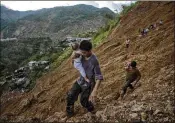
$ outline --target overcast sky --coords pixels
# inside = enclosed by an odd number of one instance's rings
[[[50,8],[58,6],[70,6],[80,4],[85,4],[92,5],[99,8],[106,7],[107,7],[113,11],[117,9],[120,9],[122,3],[123,4],[129,4],[132,2],[130,1],[1,1],[1,4],[4,5],[9,8],[15,10],[23,11],[30,10],[36,10],[44,8]]]

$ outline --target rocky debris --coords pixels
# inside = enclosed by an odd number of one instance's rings
[[[40,123],[42,120],[41,119],[37,117],[32,117],[34,118],[28,118],[24,121],[27,123]]]
[[[29,72],[28,67],[20,67],[19,69],[15,70],[13,74],[9,76],[8,75],[4,81],[5,83],[3,84],[6,84],[6,87],[3,87],[3,91],[12,91],[16,89],[19,90],[23,90],[28,88],[26,87],[30,84],[31,80],[28,78],[28,74]]]
[[[20,107],[18,108],[22,109],[30,105],[30,100],[29,99],[25,99],[20,102]]]
[[[17,116],[16,120],[17,118],[16,122],[22,122],[26,120],[25,116]]]
[[[43,69],[48,70],[50,69],[50,66],[47,66]]]
[[[28,64],[30,70],[34,70],[39,68],[42,69],[46,67],[48,67],[49,63],[49,61],[30,61]]]
[[[45,118],[45,122],[58,122],[60,118],[60,117],[62,114],[62,112],[55,112],[54,115],[51,116],[46,119]]]
[[[156,109],[154,113],[152,114],[155,115],[162,113],[159,109]]]
[[[28,88],[32,81],[30,75],[31,73],[36,71],[37,73],[38,69],[45,71],[48,71],[50,67],[49,66],[49,61],[32,61],[30,62],[29,62],[28,66],[22,67],[18,68],[20,69],[15,70],[13,74],[11,75],[6,76],[6,79],[2,82],[0,84],[1,88],[3,88],[3,91],[11,91],[16,89],[17,90],[21,91],[22,93],[29,90],[28,89]]]
[[[108,95],[102,99],[106,100],[110,100],[114,99],[114,95],[112,94],[110,94]]]
[[[96,113],[96,117],[100,119],[102,118],[103,112],[104,111],[97,111]]]
[[[90,41],[91,40],[90,36],[89,38],[84,38],[74,37],[68,36],[70,37],[65,37],[67,38],[63,41],[72,42],[76,41],[74,42],[80,42],[84,40]]]
[[[142,105],[136,104],[132,106],[131,109],[132,112],[138,112],[143,111],[145,107],[144,107],[142,103]]]
[[[130,116],[132,119],[136,119],[138,116],[138,114],[137,113],[134,113],[130,114]]]
[[[95,122],[96,121],[96,117],[95,114],[94,114],[90,112],[89,112],[84,115],[84,116],[87,122]]]
[[[33,96],[29,96],[31,97],[24,99],[19,102],[20,107],[19,105],[18,110],[21,110],[30,108],[32,104],[34,104],[38,102],[39,102],[37,98]]]
[[[18,86],[23,86],[21,87],[25,88],[30,84],[30,80],[28,78],[22,77],[24,78],[20,78],[14,83]]]

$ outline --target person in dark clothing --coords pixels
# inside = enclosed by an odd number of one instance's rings
[[[83,56],[81,61],[87,77],[90,81],[90,82],[85,81],[84,77],[81,75],[76,81],[68,92],[67,95],[67,100],[66,115],[69,117],[73,116],[74,112],[74,105],[75,101],[77,101],[79,94],[81,94],[80,101],[81,105],[89,111],[87,112],[89,112],[93,113],[94,109],[94,105],[92,104],[96,101],[95,100],[97,94],[97,90],[100,84],[103,79],[103,77],[101,73],[100,66],[97,57],[92,52],[92,45],[90,41],[82,41],[81,43],[80,41],[79,49],[81,52]]]
[[[145,29],[141,30],[141,35],[144,36],[145,34]]]
[[[130,40],[128,38],[126,41],[126,48],[128,49],[129,48]]]
[[[134,61],[133,61],[129,63],[128,63],[125,68],[126,70],[126,81],[122,89],[121,98],[122,100],[126,92],[128,87],[131,89],[134,89],[133,85],[130,83],[134,83],[132,82],[137,81],[133,84],[136,85],[136,83],[140,80],[141,76],[140,72],[137,68],[136,65],[138,64]]]
[[[150,30],[154,28],[153,24],[152,23],[149,27]]]

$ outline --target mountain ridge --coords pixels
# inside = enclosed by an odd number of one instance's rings
[[[90,5],[81,4],[81,5],[70,6],[62,7],[57,7],[46,9],[42,9],[37,11],[33,14],[30,14],[21,18],[15,22],[10,24],[4,29],[1,32],[2,37],[6,38],[9,37],[29,37],[46,36],[52,38],[54,38],[54,40],[58,40],[63,39],[67,36],[70,35],[76,35],[81,32],[83,32],[95,30],[100,27],[104,26],[108,19],[107,17],[106,19],[106,15],[108,15],[112,18],[114,18],[115,14],[110,9],[106,8],[100,8],[100,9]]]

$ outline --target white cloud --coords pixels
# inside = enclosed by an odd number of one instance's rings
[[[84,4],[91,5],[97,7],[99,7],[99,4],[94,1],[76,1],[77,4]]]
[[[114,11],[115,10],[118,8],[119,9],[120,9],[120,5],[115,3],[112,1],[96,1],[99,3],[99,7],[102,8],[103,7],[107,7]]]
[[[50,8],[58,6],[70,6],[79,4],[83,4],[92,5],[99,8],[106,7],[107,7],[113,11],[117,9],[117,10],[121,9],[121,4],[126,4],[131,2],[127,1],[1,1],[1,5],[2,4],[11,9],[16,10],[22,11],[31,10],[35,10],[45,8]]]

